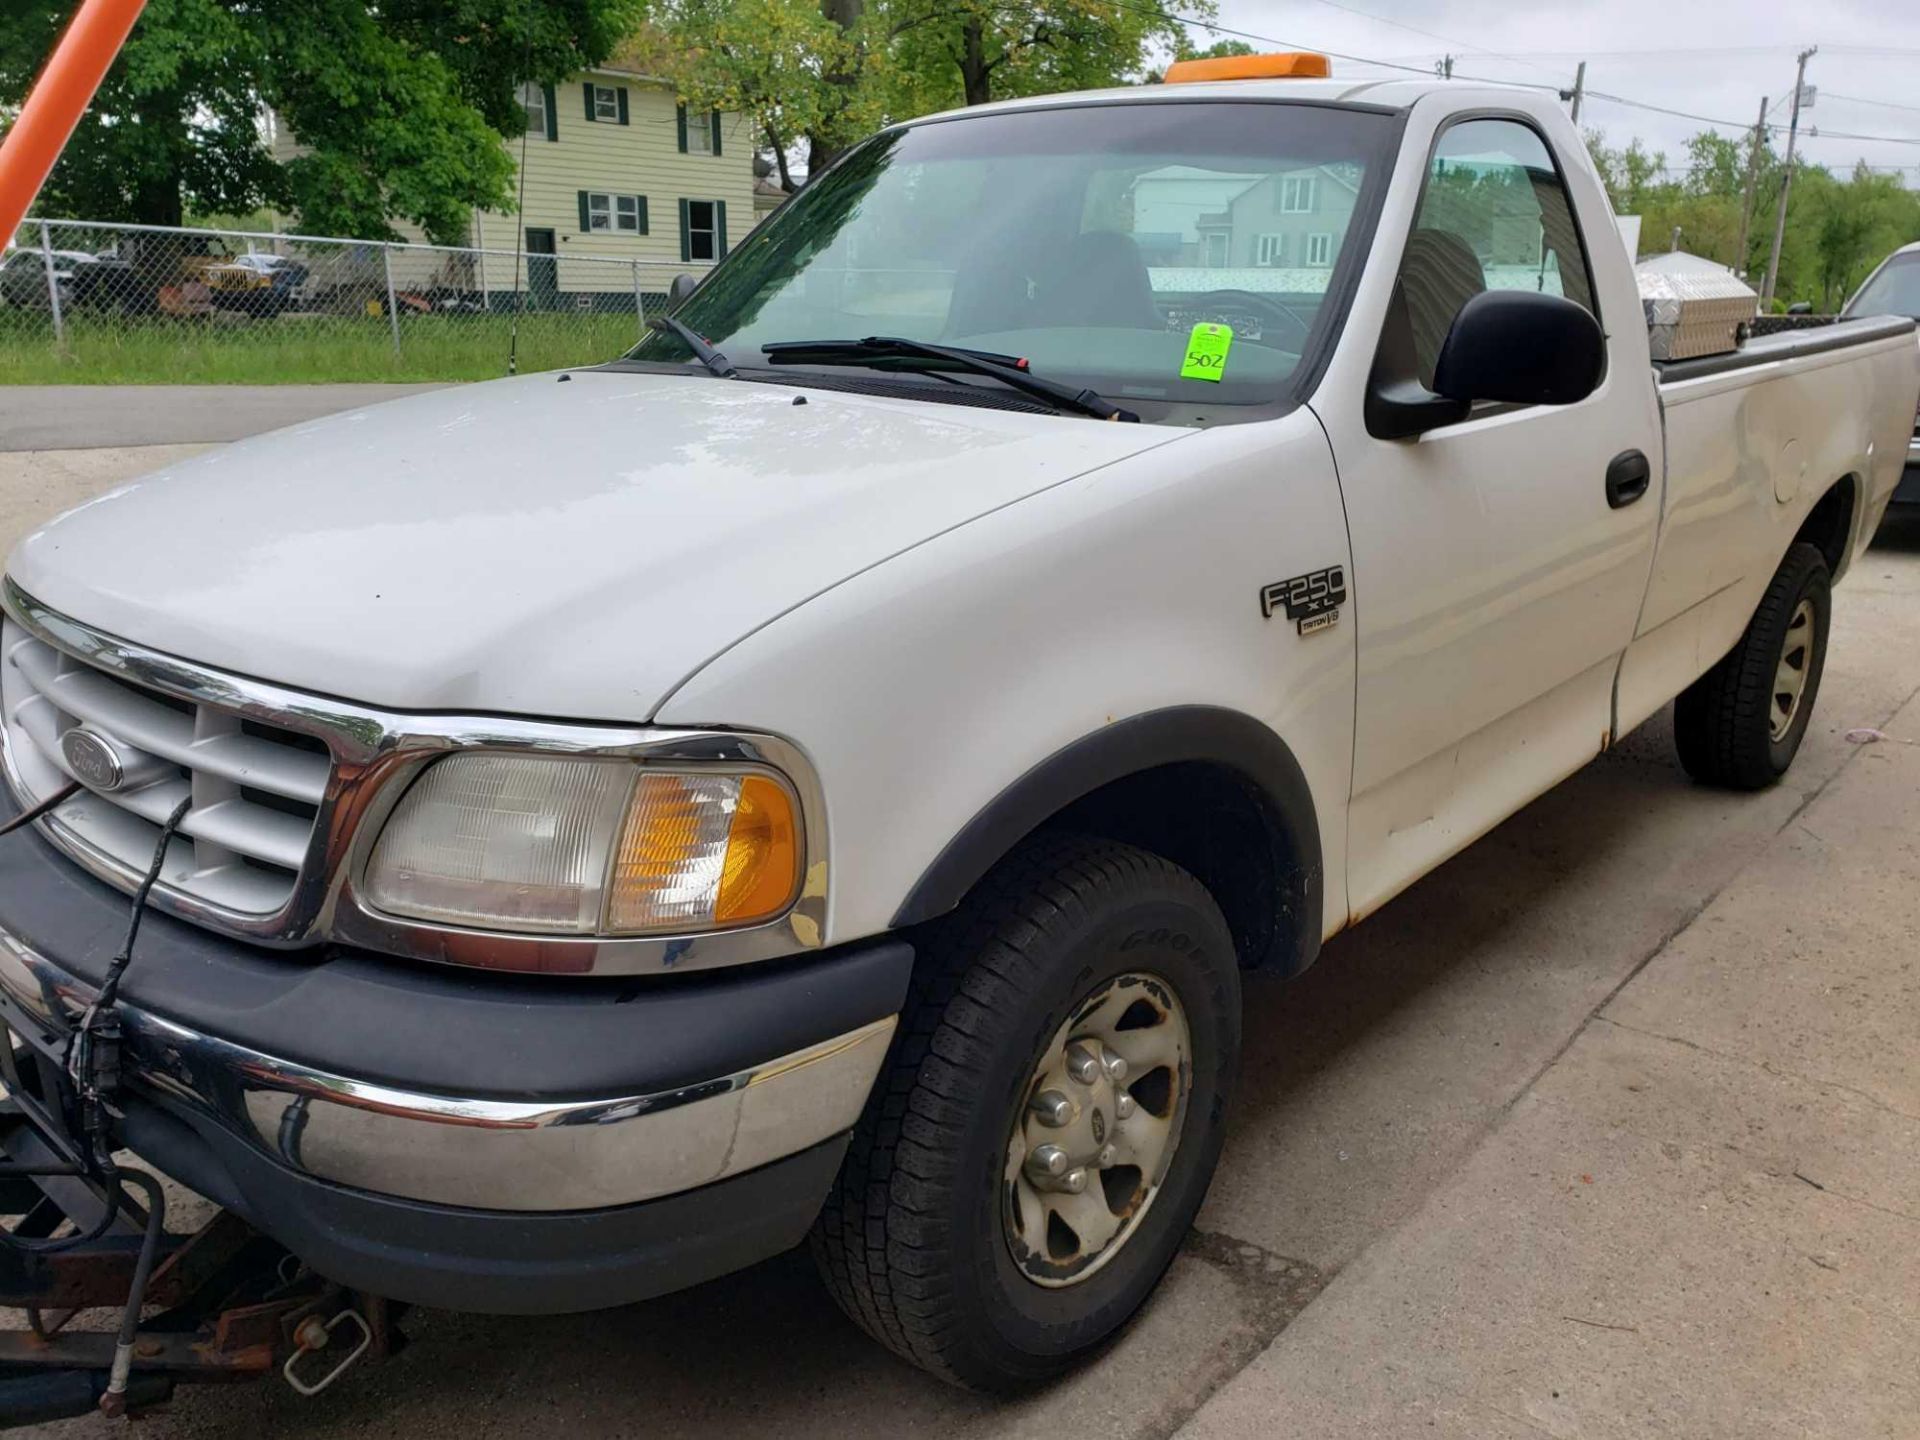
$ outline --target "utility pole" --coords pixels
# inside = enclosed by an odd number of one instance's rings
[[[1447,54],[1436,64],[1435,68],[1440,77],[1446,80],[1451,80],[1455,56]]]
[[[1778,269],[1788,208],[1788,201],[1794,172],[1795,148],[1807,62],[1817,51],[1817,47],[1811,47],[1799,53],[1783,179],[1777,206],[1775,227],[1767,272],[1761,299],[1769,305],[1775,295]]]
[[[1571,101],[1570,119],[1576,128],[1579,122],[1581,106],[1584,93],[1584,78],[1588,62],[1581,60],[1577,67],[1575,80],[1571,91],[1562,91],[1560,98]]]
[[[1764,142],[1766,116],[1769,105],[1767,98],[1762,96],[1757,119],[1751,136],[1749,158],[1743,196],[1743,207],[1736,252],[1736,271],[1744,277],[1748,268],[1748,245],[1757,179],[1759,155]]]

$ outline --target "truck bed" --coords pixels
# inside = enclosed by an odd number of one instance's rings
[[[1915,331],[1914,319],[1890,316],[1841,320],[1825,325],[1790,330],[1751,339],[1741,349],[1728,353],[1682,360],[1653,362],[1659,384],[1670,385],[1790,359],[1794,359]]]

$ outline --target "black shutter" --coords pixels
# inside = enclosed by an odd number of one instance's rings
[[[637,209],[637,220],[638,234],[645,235],[649,233],[649,228],[647,198],[644,194],[635,197]]]
[[[691,262],[691,239],[689,225],[689,201],[683,197],[678,201],[680,237],[680,257],[683,262]]]
[[[716,261],[725,257],[727,250],[726,203],[717,199],[713,204],[715,235],[714,257]]]
[[[579,230],[582,235],[591,234],[591,214],[589,202],[589,192],[582,190],[577,192]]]
[[[558,141],[558,131],[557,106],[554,86],[547,84],[542,86],[545,120],[545,138],[549,141]]]
[[[680,153],[688,153],[688,119],[687,108],[684,103],[680,103],[677,108],[678,148]]]
[[[722,132],[721,113],[716,109],[710,112],[711,122],[711,153],[718,158],[722,153]]]
[[[594,91],[596,87],[590,82],[585,82],[583,87],[585,103],[585,119],[589,122],[596,122]]]
[[[629,125],[629,115],[628,92],[626,87],[616,87],[618,123],[623,126]]]

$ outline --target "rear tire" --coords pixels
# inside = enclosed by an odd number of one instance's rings
[[[1033,838],[1004,860],[923,943],[902,1025],[811,1239],[814,1258],[836,1302],[870,1335],[916,1365],[962,1386],[1005,1391],[1063,1373],[1101,1346],[1134,1315],[1170,1263],[1204,1197],[1220,1151],[1240,1039],[1239,973],[1230,933],[1209,893],[1188,873],[1157,855],[1110,841],[1061,835]],[[1030,1168],[1040,1142],[1058,1136],[1087,1188],[1073,1191]],[[1099,1249],[1027,1219],[1043,1204],[1064,1209],[1092,1237],[1118,1227]],[[1178,1016],[1182,1061],[1163,1065],[1156,1058],[1171,1016]],[[1126,1162],[1152,1133],[1167,1147],[1143,1162],[1160,1176]],[[1084,1078],[1062,1077],[1060,1056]]]
[[[1817,548],[1801,541],[1790,548],[1735,649],[1679,696],[1675,709],[1675,738],[1680,761],[1688,773],[1701,783],[1742,790],[1757,790],[1773,784],[1787,771],[1802,741],[1817,698],[1827,646],[1831,607],[1831,581],[1825,558]]]

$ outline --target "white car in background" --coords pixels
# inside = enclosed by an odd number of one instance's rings
[[[1920,241],[1895,251],[1879,265],[1842,310],[1842,318],[1882,315],[1906,316],[1920,321]],[[1916,416],[1915,430],[1909,442],[1906,465],[1900,482],[1890,503],[1908,513],[1920,511],[1920,415]]]

